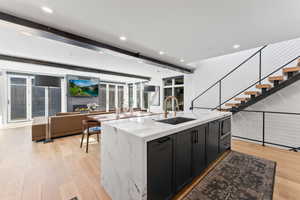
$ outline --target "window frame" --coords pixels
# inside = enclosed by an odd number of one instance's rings
[[[123,109],[125,106],[125,101],[126,97],[125,90],[126,85],[124,84],[120,84],[109,82],[101,82],[100,80],[99,86],[102,85],[106,85],[106,112],[117,110],[115,109],[118,108],[119,102],[119,87],[123,87]],[[115,106],[113,110],[110,109],[109,104],[110,97],[109,96],[109,86],[114,86],[114,90]],[[99,102],[100,104],[100,100],[99,98]]]
[[[165,95],[165,91],[164,89],[167,88],[171,88],[172,90],[172,96],[175,96],[175,88],[180,88],[182,87],[184,92],[184,76],[177,76],[175,77],[164,78],[163,80],[163,109],[166,109],[164,108],[165,104],[164,106],[164,101],[166,97]],[[183,84],[177,85],[175,83],[175,79],[177,79],[178,78],[183,78]],[[172,80],[172,85],[164,85],[164,81],[167,80]],[[170,111],[174,111],[175,109],[175,102],[173,98],[172,101],[172,110]],[[183,100],[183,105],[184,103],[184,98]]]

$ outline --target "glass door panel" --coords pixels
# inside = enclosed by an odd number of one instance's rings
[[[8,111],[8,121],[11,122],[21,121],[25,121],[29,119],[27,107],[28,107],[28,98],[27,77],[17,76],[9,76],[9,80],[8,87],[9,85],[8,94],[9,92],[8,99],[8,104],[9,102]]]
[[[115,85],[109,85],[109,110],[115,110],[115,105],[116,107],[115,100]]]
[[[132,84],[128,84],[128,104],[129,108],[132,108],[133,106],[133,85]]]
[[[44,87],[32,86],[32,118],[36,117],[40,117],[45,116],[46,113],[45,112],[46,108],[45,103],[45,89]]]
[[[118,109],[119,107],[122,111],[124,107],[124,87],[122,86],[118,86]]]
[[[178,107],[179,105],[179,110],[182,111],[184,110],[184,87],[175,87],[174,90],[174,95],[178,100],[178,105],[179,103]]]
[[[172,96],[172,88],[164,88],[164,100],[167,98],[165,97]],[[168,101],[166,105],[167,109],[168,110],[172,110],[172,101]],[[165,105],[163,105],[164,107],[165,110]]]
[[[137,100],[136,106],[137,108],[141,108],[141,84],[136,84],[136,102]]]
[[[99,99],[99,107],[100,111],[106,111],[106,99],[107,101],[106,92],[106,84],[100,84],[100,88]]]
[[[143,98],[144,108],[147,109],[149,108],[149,95],[148,94],[150,93],[146,92],[143,92]]]
[[[55,116],[57,112],[58,113],[61,112],[61,88],[58,88],[50,87],[48,93],[49,91],[49,101],[48,99],[49,106],[49,116]]]

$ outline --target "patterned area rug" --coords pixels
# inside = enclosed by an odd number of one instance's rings
[[[276,162],[263,159],[238,152],[233,151],[223,160],[197,185],[191,191],[183,200],[271,200],[273,196],[274,178],[275,178]]]

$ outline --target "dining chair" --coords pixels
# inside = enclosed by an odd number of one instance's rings
[[[93,135],[97,134],[97,140],[99,143],[99,136],[101,133],[101,123],[99,121],[95,120],[83,120],[82,123],[82,137],[81,141],[80,148],[82,148],[83,142],[85,135],[87,135],[87,142],[86,149],[86,153],[88,153],[89,142],[89,138],[92,134]]]

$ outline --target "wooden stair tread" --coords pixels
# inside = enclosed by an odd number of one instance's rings
[[[247,101],[251,98],[243,97],[244,98],[241,97],[233,99],[236,101]]]
[[[285,73],[292,72],[296,72],[300,71],[300,67],[287,67],[289,68],[284,68],[283,71]]]
[[[274,81],[283,81],[284,79],[284,77],[282,76],[271,76],[267,79],[271,82]]]
[[[270,88],[273,86],[269,84],[259,84],[255,86],[257,87],[256,88],[260,89],[265,88]]]
[[[246,95],[257,95],[261,94],[257,91],[247,91],[243,93]]]
[[[238,103],[226,103],[225,106],[234,107],[241,105]]]

